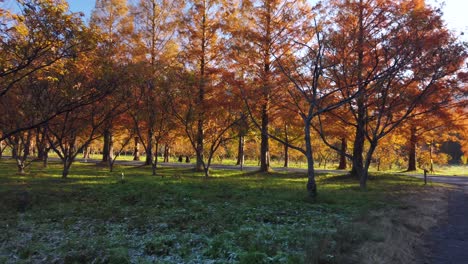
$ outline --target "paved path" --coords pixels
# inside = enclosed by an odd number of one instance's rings
[[[459,187],[449,194],[447,215],[445,221],[431,231],[433,232],[427,236],[427,242],[428,256],[426,256],[423,263],[430,264],[468,264],[468,177],[442,176],[429,176],[428,180],[435,182],[447,183],[455,185]],[[416,177],[423,178],[419,175],[412,175]]]

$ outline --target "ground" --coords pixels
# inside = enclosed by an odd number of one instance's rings
[[[455,189],[450,193],[448,201],[448,209],[443,221],[428,234],[426,238],[425,258],[423,259],[423,263],[438,264],[463,264],[468,263],[468,179],[463,183],[459,183],[459,187]]]
[[[401,263],[402,257],[413,256],[411,249],[420,242],[419,237],[434,224],[439,207],[434,206],[444,198],[445,190],[437,185],[424,186],[420,180],[401,175],[376,174],[370,179],[368,191],[360,191],[355,180],[343,175],[322,174],[318,176],[319,194],[317,201],[311,201],[306,198],[304,174],[298,171],[287,171],[264,174],[234,170],[214,170],[212,178],[207,180],[189,168],[159,167],[157,176],[151,176],[151,168],[145,167],[117,166],[113,173],[108,172],[105,166],[97,166],[93,163],[74,165],[69,179],[60,179],[60,166],[53,163],[49,169],[43,169],[35,162],[28,175],[16,175],[12,161],[1,161],[0,166],[0,242],[0,262],[11,263],[200,263],[377,263]],[[420,197],[429,197],[422,206]]]

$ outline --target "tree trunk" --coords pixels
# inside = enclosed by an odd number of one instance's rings
[[[23,175],[25,175],[25,165],[24,161],[23,161],[18,158],[17,157],[17,162],[18,174]]]
[[[109,129],[105,129],[103,133],[104,141],[102,155],[102,162],[107,162],[109,161],[110,153],[111,135],[111,131]]]
[[[84,148],[83,158],[86,159],[84,160],[90,159],[90,155],[91,149],[90,147],[88,147]]]
[[[68,177],[70,168],[71,166],[71,162],[67,161],[64,161],[63,165],[62,178],[62,179],[66,179]]]
[[[416,128],[415,126],[411,126],[410,131],[410,137],[408,155],[409,153],[408,160],[408,170],[406,171],[416,171],[416,149],[417,139],[416,132]]]
[[[170,152],[170,148],[168,144],[165,144],[164,151],[164,157],[163,162],[167,163],[168,161],[169,163]]]
[[[244,147],[245,141],[244,136],[240,135],[239,134],[238,151],[237,160],[236,165],[241,165],[241,167],[244,163]]]
[[[366,155],[365,165],[361,171],[360,184],[360,186],[362,190],[366,190],[367,186],[367,182],[369,173],[369,169],[371,162],[373,154],[377,146],[376,143],[371,143],[368,151]]]
[[[204,171],[203,162],[204,154],[203,156],[204,142],[204,137],[203,124],[203,120],[199,119],[198,122],[197,140],[196,149],[196,170],[199,171]]]
[[[351,175],[357,178],[360,178],[363,170],[363,156],[365,137],[365,121],[363,116],[360,119],[358,116],[358,124],[356,128],[356,132],[355,136],[353,154],[352,166]],[[360,116],[364,114],[360,113],[359,116]]]
[[[155,144],[156,142],[155,150],[156,148],[154,158],[151,164],[152,164],[152,175],[155,176],[156,176],[157,165],[158,161],[158,150],[159,144],[156,140]]]
[[[112,161],[114,158],[114,153],[113,136],[112,131],[109,136],[109,151],[108,156],[109,154],[109,159],[107,160]]]
[[[42,160],[43,162],[43,168],[47,168],[48,166],[48,155],[49,149],[46,148],[44,151],[44,155]]]
[[[269,118],[267,109],[267,105],[266,103],[263,107],[262,112],[261,134],[261,139],[260,160],[260,172],[267,172],[271,170],[270,166],[269,149],[269,139],[268,132],[269,122]]]
[[[285,132],[285,140],[286,144],[284,144],[284,166],[286,169],[289,165],[289,148],[288,144],[289,144],[288,130],[288,126],[286,125],[284,126]]]
[[[341,140],[341,152],[339,153],[340,157],[340,159],[338,169],[343,170],[345,170],[347,166],[346,161],[346,156],[345,154],[347,150],[347,139],[344,137],[342,137]]]
[[[289,167],[289,148],[287,144],[284,144],[284,166],[285,168]]]
[[[148,140],[145,151],[146,158],[145,161],[145,165],[151,165],[153,160],[153,154],[152,150],[153,144],[153,130],[149,128],[147,132]]]
[[[138,137],[134,137],[134,145],[133,160],[135,161],[139,161],[140,159],[139,144],[140,146],[139,139]]]
[[[364,170],[363,165],[363,156],[365,137],[366,121],[366,107],[365,109],[366,93],[365,85],[363,82],[363,75],[364,69],[363,65],[364,57],[364,35],[365,31],[364,24],[364,13],[363,0],[359,0],[359,15],[358,22],[359,26],[358,37],[358,46],[356,50],[358,59],[357,65],[358,67],[358,78],[357,83],[359,92],[361,93],[357,98],[357,115],[356,130],[355,137],[353,145],[353,155],[351,175],[357,178],[361,178],[364,176],[362,174]]]
[[[306,186],[309,198],[315,199],[317,195],[317,189],[315,179],[314,163],[312,146],[310,132],[310,122],[305,123],[305,135],[306,153],[305,153],[307,161],[307,173],[308,181]]]

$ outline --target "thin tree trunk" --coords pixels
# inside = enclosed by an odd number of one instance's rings
[[[139,144],[140,146],[139,139],[138,137],[134,137],[134,147],[133,160],[135,161],[139,161],[140,159]]]
[[[409,149],[408,154],[409,154],[408,159],[408,171],[416,171],[416,149],[417,139],[416,132],[416,128],[415,126],[411,126],[410,131]]]
[[[341,140],[341,153],[339,153],[340,157],[340,159],[338,169],[345,170],[347,166],[346,161],[346,156],[345,154],[347,150],[347,141],[346,137],[342,137]]]
[[[307,188],[308,196],[313,199],[315,199],[317,195],[317,188],[315,178],[313,152],[310,133],[310,124],[308,121],[305,125],[305,135],[306,153],[305,153],[307,160],[307,175],[308,179],[306,187]]]
[[[369,173],[369,169],[371,162],[373,154],[377,146],[376,144],[371,143],[368,151],[366,155],[365,165],[364,166],[361,172],[360,182],[360,186],[362,190],[366,190],[367,186],[367,182]]]
[[[267,110],[267,105],[264,105],[262,111],[261,135],[261,139],[260,160],[260,172],[266,172],[270,171],[269,147],[269,139],[268,132],[269,122],[269,118]]]
[[[152,162],[152,175],[155,176],[156,174],[158,159],[158,150],[159,144],[156,140],[155,144],[156,142],[155,150],[156,148],[155,152],[154,159]]]
[[[68,159],[67,157],[66,160],[64,161],[62,174],[62,178],[65,179],[68,177],[70,168],[71,166],[71,161],[70,163],[67,159]]]
[[[18,174],[23,175],[25,175],[25,166],[24,161],[20,160],[22,159],[17,158],[16,160],[17,162]]]
[[[109,155],[110,151],[111,132],[110,130],[106,128],[103,133],[104,141],[102,155],[102,162],[108,162],[110,154]]]
[[[168,144],[165,144],[164,151],[164,157],[163,162],[169,162],[170,152],[170,148]]]
[[[284,166],[285,168],[289,167],[289,148],[287,144],[284,144]]]
[[[289,148],[288,144],[289,144],[288,130],[288,126],[286,125],[284,126],[285,130],[285,140],[286,144],[284,144],[284,166],[285,168],[289,167]]]
[[[47,147],[44,151],[43,162],[43,168],[47,168],[48,166],[48,160],[49,150]]]
[[[198,122],[197,142],[196,149],[196,170],[199,171],[204,171],[203,162],[204,154],[203,156],[204,142],[204,137],[203,124],[203,120],[200,119]]]
[[[236,165],[241,165],[241,167],[244,163],[244,147],[245,141],[244,136],[240,135],[239,134],[238,148],[238,152]]]
[[[145,153],[146,157],[145,161],[145,165],[150,165],[152,164],[153,156],[153,151],[152,153],[153,145],[153,133],[152,129],[148,129],[147,133],[148,139],[148,141],[146,147]]]

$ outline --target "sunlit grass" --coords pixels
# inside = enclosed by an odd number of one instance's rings
[[[369,210],[398,207],[396,199],[388,200],[388,196],[400,194],[405,190],[424,188],[420,181],[408,177],[381,174],[370,178],[368,191],[361,191],[356,180],[344,175],[334,175],[326,174],[318,176],[319,195],[315,203],[307,199],[305,188],[307,179],[303,173],[273,173],[263,174],[233,170],[213,170],[211,178],[207,179],[200,173],[188,168],[158,168],[156,176],[152,176],[150,167],[116,167],[114,172],[108,172],[107,168],[90,164],[75,163],[68,179],[61,179],[61,166],[57,163],[51,163],[49,169],[42,169],[40,163],[34,163],[26,176],[16,175],[14,163],[3,160],[0,164],[0,220],[0,240],[9,242],[0,245],[0,262],[15,258],[27,262],[50,262],[56,259],[82,263],[90,262],[135,263],[155,262],[170,263],[240,262],[245,263],[305,263],[312,253],[324,261],[338,263],[363,241],[373,236],[359,234],[362,230],[353,228],[344,236],[337,236],[337,230],[344,229]],[[324,248],[319,246],[322,240],[334,240]],[[339,248],[350,242],[347,250],[342,252]],[[361,237],[358,242],[347,236]]]

